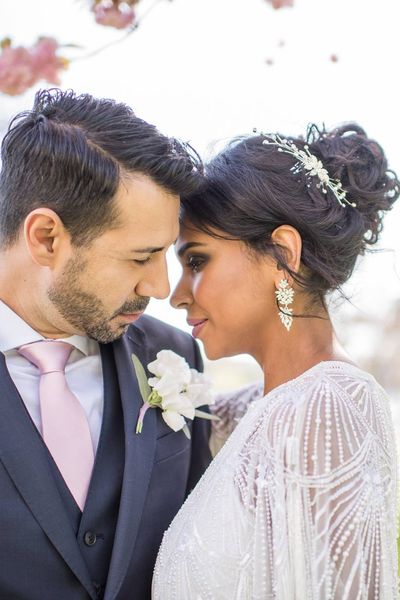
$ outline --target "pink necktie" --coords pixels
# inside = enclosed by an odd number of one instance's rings
[[[40,374],[39,396],[40,400],[43,438],[68,487],[82,511],[84,507],[94,461],[94,454],[90,432],[86,415],[79,401],[68,387],[65,376],[65,366],[74,346],[65,342],[49,340],[45,340],[28,344],[20,347],[17,351],[33,364],[38,367]]]

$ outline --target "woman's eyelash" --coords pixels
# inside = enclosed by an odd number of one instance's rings
[[[205,262],[206,258],[201,256],[195,255],[191,255],[187,257],[186,264],[189,269],[195,272],[197,272],[200,268]]]

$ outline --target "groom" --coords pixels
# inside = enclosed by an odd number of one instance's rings
[[[181,143],[158,132],[153,126],[137,118],[126,105],[58,90],[38,92],[32,111],[20,115],[12,123],[2,143],[2,169],[0,179],[0,598],[6,600],[149,600],[152,571],[162,534],[209,463],[207,421],[193,420],[191,441],[180,431],[173,433],[156,409],[147,411],[141,435],[134,433],[142,400],[132,362],[134,353],[145,367],[161,349],[170,349],[185,357],[192,367],[202,369],[198,348],[189,336],[142,314],[151,297],[164,298],[169,294],[165,253],[178,235],[179,197],[197,186],[199,164]]]

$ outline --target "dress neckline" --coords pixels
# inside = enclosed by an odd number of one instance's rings
[[[261,399],[269,398],[277,393],[284,388],[292,387],[294,385],[298,383],[304,378],[313,372],[324,368],[335,367],[339,370],[346,371],[346,369],[357,373],[365,378],[371,379],[375,378],[369,373],[363,370],[354,364],[341,360],[327,360],[325,361],[321,361],[303,372],[299,375],[279,385],[260,398]]]

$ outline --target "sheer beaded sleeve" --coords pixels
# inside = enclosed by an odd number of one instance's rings
[[[218,421],[212,421],[212,427],[209,446],[213,457],[217,454],[238,423],[244,415],[252,402],[263,395],[263,383],[259,382],[234,391],[217,394],[215,398],[215,402],[210,407],[212,413],[220,418]]]
[[[347,363],[328,361],[316,365],[295,379],[284,384],[252,402],[235,427],[235,417],[244,411],[232,409],[240,406],[240,395],[233,404],[227,396],[220,396],[216,412],[223,416],[220,425],[223,432],[233,431],[175,518],[164,538],[156,565],[152,600],[180,600],[194,598],[209,600],[399,600],[397,567],[396,520],[396,449],[387,396],[372,376]]]
[[[273,581],[274,598],[295,598],[319,600],[392,600],[398,597],[395,537],[396,521],[395,507],[396,485],[395,447],[387,398],[375,381],[367,375],[365,379],[345,376],[330,370],[311,380],[303,379],[301,389],[293,389],[285,402],[277,403],[269,415],[262,438],[250,437],[242,452],[242,464],[236,475],[243,501],[254,514],[255,523],[253,557],[254,564],[260,563],[257,557],[264,556],[266,561],[259,582],[264,582],[266,597]]]

